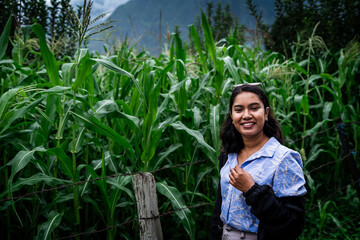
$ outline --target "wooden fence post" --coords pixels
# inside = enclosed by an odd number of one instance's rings
[[[350,145],[347,138],[347,134],[345,131],[344,125],[341,118],[337,118],[339,119],[335,119],[335,123],[337,126],[337,132],[338,132],[342,147],[343,147],[344,153],[348,155],[345,160],[347,163],[349,172],[350,172],[355,183],[354,185],[357,192],[358,197],[360,200],[360,181],[359,183],[360,178],[360,174],[357,170],[353,152],[350,147]]]
[[[158,209],[158,202],[156,192],[156,183],[154,178],[151,173],[146,172],[133,175],[133,180],[136,199],[137,203],[139,223],[140,236],[140,240],[163,240],[163,238],[160,220]]]

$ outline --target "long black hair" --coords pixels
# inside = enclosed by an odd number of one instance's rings
[[[270,107],[269,101],[266,95],[262,89],[254,85],[245,84],[234,88],[231,95],[229,105],[229,112],[221,127],[220,138],[222,142],[222,147],[221,152],[224,154],[235,153],[239,153],[244,147],[244,145],[241,134],[239,133],[232,123],[231,112],[232,114],[232,107],[235,99],[237,95],[243,92],[250,92],[255,94],[259,97],[263,104],[265,109],[269,108],[268,119],[265,123],[263,130],[265,135],[270,138],[274,137],[281,143],[283,143],[283,134],[280,125],[274,116]]]

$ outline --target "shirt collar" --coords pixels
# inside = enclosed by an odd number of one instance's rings
[[[247,161],[256,159],[262,157],[273,157],[275,151],[280,144],[276,138],[275,137],[271,137],[264,145],[261,149],[252,155],[247,159]]]

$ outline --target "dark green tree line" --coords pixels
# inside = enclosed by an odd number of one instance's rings
[[[206,16],[207,15],[208,19],[215,41],[222,39],[227,37],[231,29],[235,27],[237,24],[237,19],[233,17],[231,11],[230,6],[228,3],[226,4],[224,10],[221,2],[218,3],[215,12],[214,16],[213,13],[214,4],[211,2],[207,4]]]
[[[23,25],[27,25],[35,23],[40,23],[46,30],[48,23],[48,8],[45,0],[0,0],[0,26],[4,26],[11,14],[16,27],[20,27]]]
[[[28,25],[35,23],[38,23],[42,25],[44,29],[47,29],[48,12],[47,11],[46,1],[44,0],[24,0],[23,3],[23,24]]]
[[[234,16],[228,3],[225,5],[224,10],[221,2],[218,3],[214,14],[214,3],[208,1],[205,14],[208,20],[212,33],[215,42],[219,41],[222,39],[226,39],[230,41],[234,41],[227,38],[231,37],[236,36],[237,42],[244,43],[244,25],[239,25],[238,18]],[[199,35],[201,43],[203,41],[203,36],[201,20],[200,16],[197,16],[196,20],[194,25]],[[189,32],[190,44],[190,50],[194,49],[192,42]]]
[[[8,19],[12,14],[12,26],[14,26],[10,35],[11,39],[14,39],[16,30],[21,35],[21,30],[24,25],[30,25],[36,23],[41,24],[50,40],[52,48],[58,48],[59,58],[74,51],[75,47],[75,42],[72,41],[70,29],[73,27],[73,23],[69,17],[71,12],[70,0],[50,0],[50,6],[47,6],[45,0],[0,0],[0,26],[4,27]],[[10,56],[12,49],[11,44],[7,50],[7,55]],[[67,47],[65,50],[63,43],[67,43]],[[81,10],[81,6],[77,6],[78,10]],[[55,53],[58,50],[53,49]]]
[[[276,19],[271,29],[272,42],[267,44],[267,47],[272,50],[285,53],[289,53],[292,44],[298,40],[299,33],[305,38],[310,36],[313,31],[316,24],[320,23],[315,34],[323,38],[329,49],[336,51],[337,50],[344,47],[352,40],[359,37],[360,31],[358,25],[360,21],[360,1],[344,0],[276,0],[275,5]]]

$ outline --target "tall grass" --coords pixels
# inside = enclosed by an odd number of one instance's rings
[[[313,134],[331,126],[335,118],[341,117],[345,121],[359,121],[358,85],[359,69],[359,44],[354,42],[334,56],[321,49],[316,52],[309,51],[304,59],[297,57],[295,49],[293,58],[287,59],[280,54],[242,45],[233,38],[228,46],[214,43],[206,18],[202,12],[202,21],[205,43],[203,51],[194,27],[189,27],[197,50],[196,55],[188,55],[179,36],[173,34],[170,55],[162,54],[157,59],[144,52],[137,52],[127,44],[116,46],[102,55],[90,53],[87,49],[79,49],[74,56],[57,61],[47,46],[44,31],[40,25],[33,25],[32,29],[39,39],[40,47],[29,65],[27,59],[20,64],[1,54],[0,143],[2,158],[0,173],[0,199],[11,198],[27,193],[111,175],[156,170],[163,167],[209,159],[206,163],[171,169],[156,173],[160,213],[202,203],[210,203],[214,200],[218,181],[218,155],[220,150],[219,133],[221,124],[227,113],[228,99],[233,85],[246,82],[262,82],[265,90],[269,95],[272,107],[284,130],[287,145],[302,153],[307,181],[307,209],[318,208],[319,213],[310,210],[303,239],[314,239],[328,234],[330,238],[342,236],[354,237],[358,232],[341,225],[341,221],[350,220],[355,216],[347,208],[360,209],[357,200],[350,200],[354,193],[354,188],[350,186],[346,192],[339,193],[340,201],[322,202],[327,195],[350,181],[342,162],[337,161],[342,154],[336,130],[311,136],[299,141],[295,139]],[[0,228],[2,239],[14,239],[22,237],[24,233],[34,238],[51,239],[70,235],[74,233],[106,228],[136,218],[135,199],[130,175],[94,181],[52,191],[48,191],[15,200],[0,202],[2,215]],[[164,235],[176,239],[208,239],[211,206],[177,212],[171,217],[161,219]],[[104,233],[87,236],[87,238],[138,239],[137,223],[109,229]],[[359,125],[351,125],[350,138],[354,145],[354,150],[358,150]],[[6,26],[1,37],[0,54],[6,49],[10,27]],[[309,170],[333,160],[338,162],[314,173]],[[329,232],[335,226],[339,227],[342,232]]]

